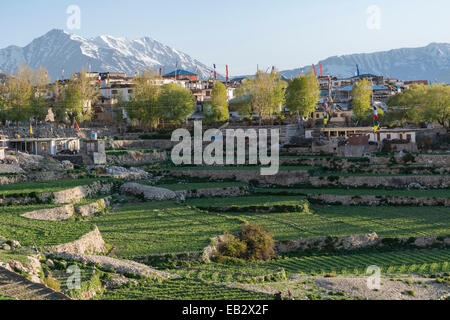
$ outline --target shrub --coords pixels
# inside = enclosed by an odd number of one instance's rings
[[[267,260],[271,258],[275,255],[274,247],[275,243],[272,234],[268,230],[261,226],[257,224],[247,224],[242,227],[241,236],[241,240],[247,244],[247,258],[250,260]]]
[[[242,259],[249,260],[270,260],[275,254],[274,247],[275,243],[272,235],[268,230],[261,226],[256,224],[251,224],[245,223],[242,227],[239,237],[227,234],[224,243],[220,246],[216,261],[220,263],[228,262],[227,259],[230,258],[238,260]]]
[[[227,238],[221,250],[221,252],[224,256],[240,258],[244,257],[247,251],[247,244],[243,241],[236,237],[230,234],[225,235]]]
[[[43,284],[52,289],[58,292],[60,291],[60,286],[61,286],[58,280],[54,279],[52,276],[48,276],[43,279]]]

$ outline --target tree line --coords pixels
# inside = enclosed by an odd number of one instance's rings
[[[0,121],[16,121],[45,120],[51,107],[55,121],[69,123],[91,120],[94,113],[94,105],[100,97],[100,91],[95,79],[90,79],[85,69],[66,80],[51,83],[46,69],[42,67],[35,70],[21,63],[16,71],[0,89]],[[271,72],[258,71],[253,77],[243,80],[242,85],[236,89],[236,97],[229,105],[226,86],[221,82],[214,83],[210,100],[204,102],[203,109],[204,121],[208,123],[219,123],[229,120],[229,110],[236,111],[243,116],[251,119],[255,117],[260,121],[283,118],[283,107],[292,115],[307,117],[316,110],[320,95],[320,86],[312,70],[305,76],[285,81],[274,67]],[[147,69],[134,79],[133,91],[126,102],[120,93],[115,97],[118,101],[114,105],[115,119],[122,121],[125,115],[139,125],[157,128],[166,123],[179,124],[186,120],[196,109],[196,100],[191,90],[174,83],[159,85],[156,80],[160,78],[154,70]],[[392,97],[388,102],[389,112],[378,111],[381,124],[400,125],[404,122],[435,122],[449,128],[450,114],[450,86],[436,84],[431,86],[413,85],[407,90]],[[368,125],[372,122],[373,114],[371,98],[373,93],[370,82],[364,78],[354,84],[352,92],[352,107],[355,123]]]

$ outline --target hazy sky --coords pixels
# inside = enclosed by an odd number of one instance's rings
[[[224,73],[225,65],[229,63],[231,75],[254,73],[257,63],[262,69],[274,65],[282,70],[308,65],[333,55],[378,51],[402,47],[424,46],[432,42],[450,42],[450,0],[291,0],[182,0],[89,0],[28,0],[14,1],[0,0],[0,49],[12,44],[23,46],[54,28],[63,29],[89,38],[103,34],[133,38],[149,36],[190,55],[208,65],[216,64],[220,72]],[[69,5],[78,5],[81,11],[81,29],[71,30],[67,26],[68,15],[66,11]]]

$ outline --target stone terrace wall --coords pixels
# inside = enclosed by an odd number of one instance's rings
[[[112,149],[147,149],[154,148],[169,149],[176,145],[179,142],[173,142],[170,140],[108,140],[106,147]]]
[[[69,243],[53,246],[46,247],[46,251],[47,250],[51,252],[80,254],[89,253],[102,253],[106,252],[105,243],[97,227],[93,231],[86,234],[79,239],[75,241]]]
[[[255,180],[262,184],[271,184],[283,186],[290,186],[298,184],[302,184],[316,186],[341,186],[359,187],[363,186],[372,187],[381,186],[399,188],[406,188],[412,184],[419,184],[422,186],[432,188],[446,188],[450,186],[450,176],[442,175],[416,176],[337,176],[331,175],[327,177],[310,177],[307,171],[301,170],[280,171],[277,175],[271,176],[261,176],[259,170],[174,170],[169,172],[170,175],[180,177],[182,176],[204,178],[210,178],[219,180],[224,179],[233,179],[243,182],[248,182]]]
[[[354,205],[367,205],[371,206],[390,205],[434,206],[450,206],[450,198],[440,198],[418,197],[410,197],[404,196],[400,197],[396,196],[383,196],[361,195],[356,196],[348,195],[313,194],[315,195],[308,195],[307,200],[316,200],[328,204],[334,204],[338,203],[345,206]]]

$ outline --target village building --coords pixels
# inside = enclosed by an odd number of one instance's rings
[[[83,156],[83,160],[85,160],[85,164],[103,165],[106,164],[106,157],[105,140],[99,140],[94,136],[89,139],[82,140],[81,152]]]
[[[9,149],[36,155],[48,155],[53,156],[63,152],[72,153],[78,153],[80,149],[80,142],[78,137],[68,137],[64,138],[21,138],[9,139],[7,142]]]
[[[165,79],[185,80],[192,81],[198,81],[199,79],[199,75],[185,70],[180,69],[176,69],[178,70],[173,71],[162,76],[164,80]]]

